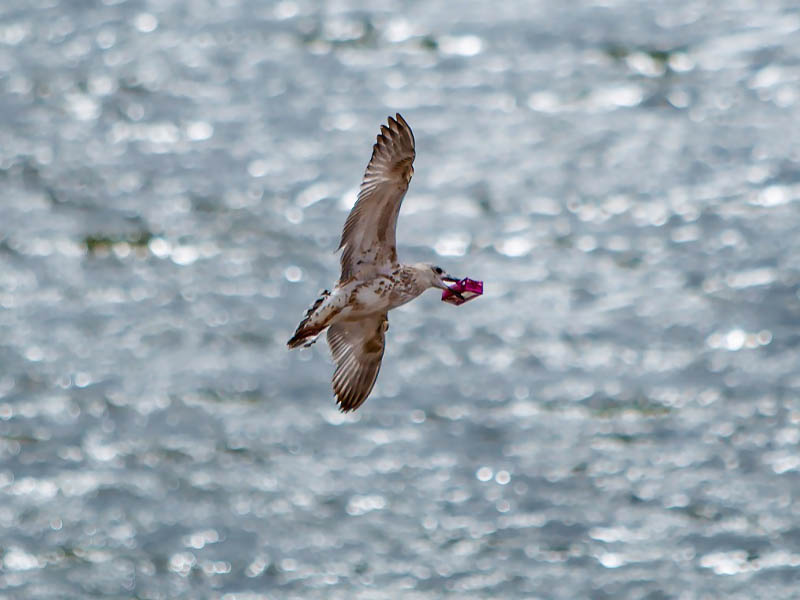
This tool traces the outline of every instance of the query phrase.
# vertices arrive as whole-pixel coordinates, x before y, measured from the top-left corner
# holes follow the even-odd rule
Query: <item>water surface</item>
[[[800,15],[794,2],[584,2],[426,3],[199,1],[73,3],[45,0],[0,10],[0,447],[0,598],[284,599],[476,598],[789,599],[797,596],[800,560],[800,389],[799,97]],[[401,259],[427,261],[486,282],[486,296],[456,309],[430,293],[392,314],[384,365],[372,398],[355,415],[339,415],[331,398],[326,347],[289,354],[284,344],[308,304],[337,278],[336,242],[381,122],[399,110],[415,130],[417,170],[398,225]]]

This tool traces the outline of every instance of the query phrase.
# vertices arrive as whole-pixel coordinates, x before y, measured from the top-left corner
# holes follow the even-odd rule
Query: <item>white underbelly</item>
[[[359,287],[354,294],[354,311],[369,313],[373,313],[384,312],[392,308],[392,283],[390,279],[383,277],[378,277]]]
[[[378,276],[367,282],[354,282],[346,287],[335,292],[332,299],[333,303],[340,303],[341,309],[337,318],[346,320],[355,319],[365,316],[383,313],[406,303],[418,295],[414,290],[408,290],[400,284],[388,277]]]

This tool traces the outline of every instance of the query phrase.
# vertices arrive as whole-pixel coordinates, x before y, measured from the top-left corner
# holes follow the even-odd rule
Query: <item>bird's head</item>
[[[440,267],[425,263],[421,263],[414,266],[418,273],[420,278],[429,286],[446,290],[450,288],[458,279],[449,275]]]

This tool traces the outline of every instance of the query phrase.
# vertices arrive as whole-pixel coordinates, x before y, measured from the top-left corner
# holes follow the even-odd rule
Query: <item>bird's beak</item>
[[[441,276],[441,281],[442,281],[441,285],[437,285],[442,289],[449,290],[452,289],[448,283],[452,284],[457,283],[459,279],[449,275],[450,274],[446,274]]]
[[[448,283],[453,284],[459,283],[460,279],[446,274],[441,277],[442,285],[438,286],[443,289],[451,291],[455,296],[463,300],[464,299],[460,292],[454,290]]]

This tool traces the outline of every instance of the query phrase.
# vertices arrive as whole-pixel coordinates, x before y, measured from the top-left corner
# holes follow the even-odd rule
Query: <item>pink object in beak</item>
[[[456,305],[460,305],[474,298],[483,294],[483,282],[466,278],[454,283],[449,290],[443,290],[441,300]],[[456,292],[461,294],[462,297],[457,296]]]

